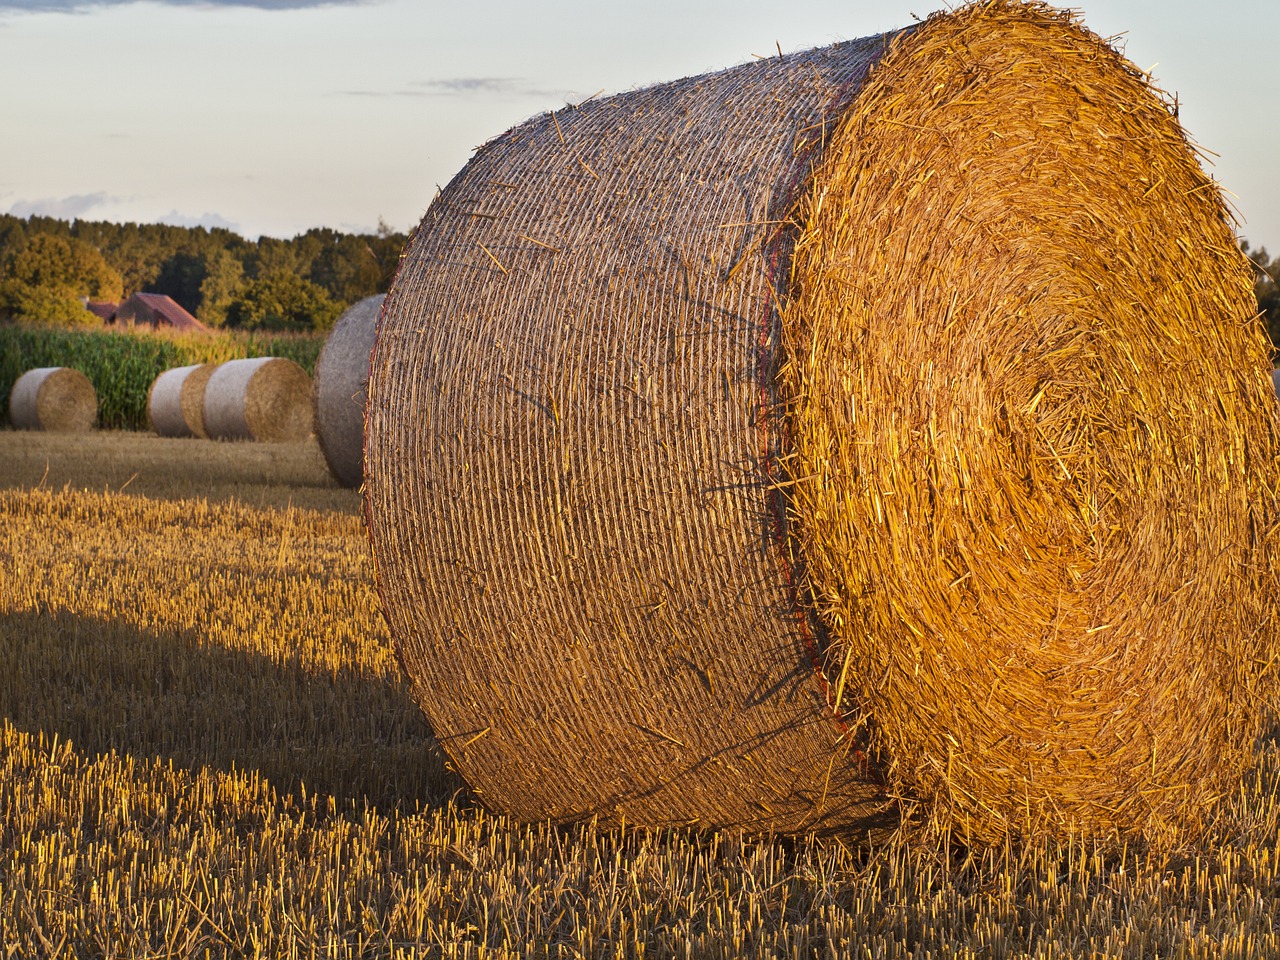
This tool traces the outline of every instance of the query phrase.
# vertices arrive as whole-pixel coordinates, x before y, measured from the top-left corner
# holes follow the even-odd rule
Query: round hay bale
[[[312,432],[311,378],[296,362],[285,358],[263,357],[228,361],[219,365],[210,376],[205,387],[203,412],[204,426],[209,438],[277,442],[305,440]]]
[[[153,383],[149,391],[147,409],[148,419],[154,431],[164,437],[207,437],[204,425],[204,391],[208,381],[216,367],[210,364],[199,364],[169,369],[161,373]]]
[[[485,803],[518,817],[717,825],[781,831],[871,828],[909,799],[939,826],[980,842],[1021,834],[1189,837],[1249,761],[1263,705],[1276,689],[1278,584],[1269,559],[1277,529],[1277,405],[1266,390],[1267,346],[1225,208],[1167,105],[1141,73],[1070,15],[1037,3],[995,0],[936,15],[910,29],[605,98],[530,120],[485,145],[432,204],[406,250],[383,312],[370,374],[365,466],[366,507],[383,604],[405,668],[443,746]]]
[[[66,367],[44,367],[28,370],[15,381],[9,396],[9,411],[12,424],[19,429],[59,432],[83,432],[91,430],[96,425],[98,404],[96,392],[90,379],[77,369]]]
[[[316,434],[326,461],[336,479],[349,489],[359,487],[363,476],[363,451],[364,421],[370,356],[385,295],[379,294],[363,299],[352,305],[340,316],[328,337],[316,365],[314,387]]]

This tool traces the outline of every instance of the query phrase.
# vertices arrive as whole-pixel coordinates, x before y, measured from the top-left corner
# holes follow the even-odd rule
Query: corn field
[[[870,850],[854,836],[797,840],[515,823],[485,811],[448,770],[401,676],[378,606],[358,495],[331,483],[315,444],[223,444],[114,432],[74,438],[0,431],[0,941],[4,957],[62,957],[1250,957],[1280,955],[1279,748],[1274,738],[1259,745],[1257,767],[1224,806],[1210,837],[1195,849],[1106,855],[1076,843],[968,852],[912,842],[908,831]]]
[[[99,398],[99,421],[104,428],[146,430],[147,393],[156,377],[166,369],[197,363],[218,363],[243,357],[280,356],[295,360],[311,375],[324,341],[323,335],[260,335],[227,331],[204,334],[153,333],[97,330],[81,330],[0,323],[0,423],[7,421],[9,393],[15,381],[27,370],[47,366],[72,366],[89,376]]]

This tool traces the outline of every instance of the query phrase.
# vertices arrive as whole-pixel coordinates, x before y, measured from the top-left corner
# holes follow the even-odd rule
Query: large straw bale
[[[90,379],[79,370],[67,367],[44,367],[28,370],[15,381],[9,396],[9,408],[11,423],[18,429],[37,430],[55,432],[82,432],[91,430],[96,425],[98,404],[96,392]]]
[[[1039,4],[996,0],[937,15],[910,29],[606,98],[533,119],[486,144],[433,203],[406,250],[379,328],[369,387],[364,488],[380,588],[405,669],[444,747],[486,803],[520,817],[743,826],[778,831],[871,827],[901,799],[974,842],[1036,832],[1104,838],[1191,836],[1248,762],[1277,665],[1277,412],[1248,272],[1217,189],[1201,170],[1170,108],[1145,76],[1070,15]]]
[[[149,391],[147,409],[148,419],[152,427],[161,437],[207,437],[203,412],[205,387],[216,367],[210,364],[198,364],[168,369],[157,376]]]
[[[314,385],[316,434],[325,458],[335,478],[346,487],[357,488],[362,481],[364,421],[370,356],[385,295],[377,294],[360,300],[342,313],[326,340],[315,369]]]
[[[204,426],[209,438],[277,442],[303,440],[311,435],[313,423],[310,376],[297,364],[288,358],[264,357],[228,361],[219,365],[210,376],[204,390]]]

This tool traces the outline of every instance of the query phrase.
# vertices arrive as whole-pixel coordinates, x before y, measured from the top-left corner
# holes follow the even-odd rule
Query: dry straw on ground
[[[129,432],[81,434],[9,433],[0,443],[0,747],[0,937],[6,957],[359,958],[721,958],[1067,958],[1227,960],[1280,956],[1277,901],[1280,894],[1280,747],[1273,738],[1201,847],[1170,857],[1104,855],[1091,844],[1043,842],[985,850],[973,859],[893,842],[869,853],[843,837],[784,839],[516,822],[479,810],[444,772],[398,665],[373,586],[372,565],[355,492],[334,487],[316,444],[200,444]]]
[[[294,361],[278,357],[233,360],[220,364],[210,377],[204,391],[204,428],[212,439],[251,440],[273,442],[302,440],[311,435],[313,423],[311,396],[311,377]]]
[[[1064,11],[999,0],[933,16],[918,27],[583,104],[529,121],[485,145],[432,205],[402,260],[374,351],[367,428],[366,501],[384,605],[418,697],[456,765],[488,803],[520,817],[730,825],[780,831],[870,827],[901,799],[972,841],[1038,833],[1169,839],[1193,835],[1247,763],[1275,682],[1278,589],[1269,559],[1277,526],[1277,411],[1248,274],[1215,184],[1204,176],[1170,108],[1141,73]]]
[[[149,391],[147,409],[148,419],[152,427],[162,437],[206,437],[203,412],[205,387],[216,365],[198,364],[168,369],[161,373],[153,383]]]
[[[45,367],[28,370],[15,381],[9,397],[10,420],[17,429],[59,432],[81,432],[91,430],[97,422],[97,394],[91,382],[81,371],[68,367]]]
[[[363,477],[363,436],[370,354],[373,347],[379,314],[386,295],[379,294],[362,299],[347,309],[339,318],[327,339],[315,368],[314,389],[316,434],[328,465],[337,480],[346,487],[359,487]]]

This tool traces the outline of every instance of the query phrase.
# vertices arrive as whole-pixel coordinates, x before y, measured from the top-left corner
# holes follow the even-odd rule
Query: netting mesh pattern
[[[366,462],[368,506],[385,605],[418,696],[445,748],[484,799],[519,816],[757,825],[793,830],[828,822],[871,823],[881,812],[880,791],[856,760],[857,744],[835,720],[816,672],[813,632],[795,608],[770,499],[770,441],[761,408],[772,403],[777,334],[770,265],[786,211],[834,117],[853,95],[889,38],[875,37],[604,99],[537,118],[486,144],[435,202],[408,247],[381,325],[370,386]]]

